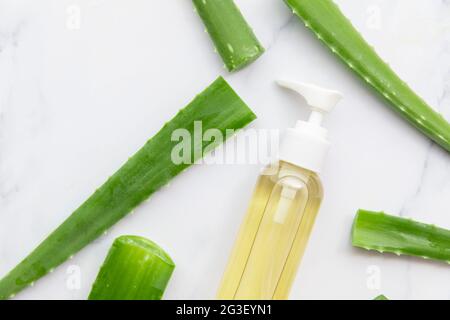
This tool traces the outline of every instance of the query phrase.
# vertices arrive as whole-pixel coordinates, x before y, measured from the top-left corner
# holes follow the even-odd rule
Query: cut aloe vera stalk
[[[193,0],[196,10],[204,22],[206,29],[213,41],[218,52],[222,58],[227,68],[230,72],[238,70],[255,61],[264,51],[264,49],[258,40],[233,0]]]
[[[351,23],[342,13],[336,4],[330,0],[284,0],[294,13],[302,19],[307,27],[311,29],[316,35],[321,40],[357,74],[368,84],[378,91],[400,115],[446,150],[450,152],[450,125],[440,114],[435,111],[404,82],[396,74],[377,54],[358,32]]]
[[[353,226],[352,233],[352,242],[353,246],[363,248],[369,250],[375,250],[381,253],[388,252],[400,255],[407,255],[420,257],[426,259],[432,259],[450,262],[450,231],[431,225],[421,223],[399,217],[391,216],[381,212],[372,212],[363,210],[359,210],[356,215]]]
[[[380,295],[376,297],[372,300],[389,300],[386,296],[382,295]]]
[[[161,299],[175,267],[174,263],[168,254],[161,248],[153,242],[144,238],[135,236],[122,236],[115,240],[99,273],[89,296],[89,300],[159,300]]]
[[[172,150],[181,142],[172,140],[173,133],[177,128],[195,139],[194,129],[200,122],[203,131],[210,129],[218,129],[225,140],[229,129],[236,130],[242,128],[256,118],[254,114],[226,82],[223,78],[218,78],[215,82],[193,100],[187,107],[183,109],[170,121],[112,176],[80,207],[27,257],[0,282],[0,299],[7,299],[43,276],[65,261],[92,241],[97,238],[151,195],[188,167],[196,160],[203,156],[203,151],[209,151],[221,141],[208,142],[202,141],[191,143],[193,151],[189,157],[193,160],[177,164],[172,160]]]

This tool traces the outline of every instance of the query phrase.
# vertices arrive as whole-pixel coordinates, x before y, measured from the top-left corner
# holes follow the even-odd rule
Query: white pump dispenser
[[[310,170],[317,173],[320,173],[327,153],[330,146],[327,136],[328,131],[321,125],[325,114],[330,112],[338,102],[342,99],[342,95],[338,91],[332,90],[324,89],[315,85],[285,81],[276,82],[281,86],[292,90],[303,96],[308,104],[311,108],[312,112],[308,121],[297,121],[295,128],[287,129],[286,134],[280,146],[279,159],[300,167]]]

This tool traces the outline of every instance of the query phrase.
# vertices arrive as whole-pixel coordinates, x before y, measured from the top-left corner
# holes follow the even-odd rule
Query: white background
[[[402,120],[340,63],[291,13],[282,0],[236,0],[267,51],[258,61],[232,76],[226,72],[189,0],[154,1],[142,0],[0,0],[0,276],[4,275],[70,214],[130,156],[168,120],[221,73],[259,117],[251,126],[258,129],[285,129],[307,114],[296,97],[274,86],[274,79],[285,78],[315,83],[342,91],[346,97],[327,120],[333,145],[323,176],[326,197],[291,295],[291,299],[371,299],[381,292],[393,299],[450,299],[450,268],[447,264],[361,251],[350,246],[350,231],[353,217],[358,208],[381,210],[450,228],[450,156]],[[84,299],[114,238],[125,233],[149,237],[167,250],[178,264],[165,296],[169,299],[213,299],[260,168],[256,165],[193,166],[102,237],[34,286],[16,297],[22,299]],[[338,0],[341,8],[368,40],[404,79],[432,105],[450,119],[450,2],[435,0]],[[78,290],[69,284],[72,270],[80,270],[81,286]]]

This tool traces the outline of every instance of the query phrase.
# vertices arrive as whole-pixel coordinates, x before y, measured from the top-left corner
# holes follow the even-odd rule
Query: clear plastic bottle
[[[302,94],[313,109],[309,122],[299,121],[296,128],[289,129],[281,145],[279,160],[265,169],[258,180],[248,211],[240,231],[218,293],[218,299],[287,299],[299,265],[303,255],[323,197],[322,185],[318,175],[329,146],[326,130],[320,126],[323,112],[329,112],[341,97],[338,92],[324,89],[311,85],[282,82],[281,84]]]

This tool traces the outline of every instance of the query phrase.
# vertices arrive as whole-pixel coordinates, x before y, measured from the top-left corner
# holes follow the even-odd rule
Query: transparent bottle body
[[[221,299],[231,300],[250,299],[287,299],[299,265],[304,253],[323,195],[321,183],[317,175],[313,172],[283,162],[279,162],[268,167],[259,178],[246,216],[240,230],[220,287],[217,297]]]

